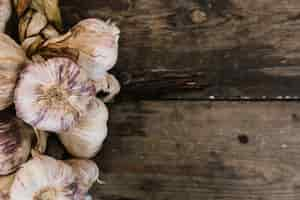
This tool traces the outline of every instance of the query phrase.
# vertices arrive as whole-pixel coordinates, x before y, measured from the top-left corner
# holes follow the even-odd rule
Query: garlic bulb
[[[90,160],[71,159],[71,160],[64,161],[71,166],[74,171],[76,175],[76,179],[78,183],[79,190],[82,194],[86,194],[86,193],[98,179],[99,177],[99,169],[96,163]]]
[[[90,158],[96,155],[102,146],[102,144],[105,139],[107,135],[107,129],[108,111],[105,104],[101,101],[95,98],[93,102],[90,105],[88,114],[81,119],[74,127],[65,132],[62,132],[58,135],[61,141],[64,145],[68,152],[74,156],[84,158]]]
[[[31,148],[31,144],[33,136],[33,129],[20,120],[6,112],[2,112],[0,116],[0,175],[6,175],[11,173],[17,170],[21,164],[23,164],[28,159],[30,152]]]
[[[72,28],[69,32],[62,36],[51,39],[45,42],[41,49],[41,54],[52,57],[52,56],[65,54],[67,56],[73,59],[77,63],[85,69],[88,74],[89,78],[96,80],[100,78],[104,75],[106,71],[110,70],[115,64],[117,60],[118,54],[118,43],[120,30],[114,24],[97,19],[85,19],[80,22]]]
[[[78,191],[77,193],[78,185],[76,182],[76,177],[72,167],[62,161],[56,160],[50,157],[37,154],[33,154],[33,158],[22,166],[22,168],[16,173],[16,177],[11,187],[10,194],[11,200],[75,200],[79,200],[84,198]]]
[[[84,71],[79,68],[76,64],[69,59],[65,58],[53,58],[44,62],[29,64],[21,74],[15,90],[15,96],[14,100],[16,109],[17,116],[19,117],[29,124],[38,129],[46,131],[59,132],[65,131],[76,124],[82,116],[87,115],[88,106],[94,98],[95,94],[95,86],[87,77]]]
[[[9,19],[11,15],[12,10],[11,5],[11,1],[9,0],[0,0],[0,32],[5,32],[5,30],[7,22]]]
[[[13,102],[13,93],[18,75],[19,72],[22,68],[27,60],[25,53],[21,47],[16,44],[14,40],[13,40],[8,36],[2,33],[0,33],[0,87],[0,110],[2,110],[6,108],[12,104]]]
[[[9,200],[9,192],[12,184],[14,180],[15,175],[13,174],[11,175],[5,176],[1,176],[0,179],[0,200]]]

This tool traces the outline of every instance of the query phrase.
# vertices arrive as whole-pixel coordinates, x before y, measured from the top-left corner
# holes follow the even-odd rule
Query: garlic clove
[[[94,81],[94,83],[96,87],[96,92],[104,92],[108,94],[102,98],[103,102],[110,102],[120,91],[121,87],[119,82],[115,77],[114,75],[107,73],[101,79]]]
[[[33,158],[22,166],[22,167],[16,174],[16,178],[15,178],[10,190],[10,196],[11,200],[35,200],[39,199],[64,200],[68,200],[81,199],[80,194],[77,193],[78,185],[75,179],[75,174],[72,167],[62,161],[54,159],[50,157],[37,154],[33,154]]]
[[[0,0],[0,32],[5,32],[6,25],[11,15],[12,11],[11,4],[10,0]]]
[[[0,200],[9,200],[9,193],[10,189],[15,177],[15,174],[11,174],[13,175],[3,176],[1,176],[0,179]]]
[[[26,33],[26,37],[30,37],[34,35],[39,34],[41,30],[45,28],[48,22],[46,16],[43,14],[39,12],[34,12],[32,16],[28,25]]]
[[[76,175],[75,176],[78,183],[79,189],[79,190],[82,194],[86,194],[88,191],[92,186],[98,179],[99,177],[99,169],[96,163],[90,160],[72,159],[70,160],[64,161],[71,166]]]
[[[77,56],[72,55],[72,58],[76,58],[75,62],[82,66],[84,70],[88,73],[89,78],[96,80],[100,78],[104,75],[106,71],[110,70],[115,64],[117,60],[118,54],[118,43],[120,31],[115,24],[108,23],[98,19],[85,19],[80,22],[72,28],[69,32],[64,35],[60,37],[51,39],[45,42],[41,50],[44,54],[48,51],[57,52],[62,52],[57,49],[73,49],[72,52],[76,52]]]
[[[81,119],[76,125],[67,131],[62,132],[58,135],[61,141],[64,145],[68,152],[75,157],[88,158],[94,157],[100,150],[105,139],[107,135],[107,129],[108,111],[105,104],[101,101],[95,98],[92,104],[90,105],[88,114]]]
[[[15,90],[15,96],[14,100],[16,109],[17,116],[19,117],[29,124],[38,129],[46,131],[57,132],[65,131],[74,125],[83,116],[87,115],[88,106],[94,98],[95,94],[95,86],[87,77],[84,71],[77,65],[69,59],[65,58],[54,58],[48,60],[45,62],[29,64],[21,74]]]
[[[23,164],[28,158],[30,154],[32,138],[33,138],[33,129],[20,120],[6,112],[2,112],[0,115],[0,175],[7,175],[17,170],[21,164]]]
[[[21,47],[13,40],[8,36],[2,33],[0,33],[0,51],[1,49],[0,58],[0,110],[2,110],[6,108],[12,104],[13,102],[13,96],[17,78],[19,73],[27,60],[25,53]]]

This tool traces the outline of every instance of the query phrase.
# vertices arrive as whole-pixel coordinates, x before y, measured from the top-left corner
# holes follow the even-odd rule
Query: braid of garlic
[[[32,57],[37,51],[42,44],[47,40],[54,37],[59,36],[59,32],[62,28],[62,22],[59,8],[58,4],[58,0],[14,0],[14,4],[17,14],[19,18],[19,39],[21,43],[23,48],[26,52],[27,56]]]

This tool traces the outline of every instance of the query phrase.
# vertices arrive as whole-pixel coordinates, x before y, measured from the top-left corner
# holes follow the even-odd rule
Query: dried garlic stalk
[[[105,139],[107,135],[107,129],[108,111],[105,104],[101,101],[95,98],[94,103],[93,101],[88,110],[88,114],[81,119],[74,127],[65,132],[58,134],[61,141],[64,145],[68,152],[74,156],[84,158],[90,158],[96,155],[99,151],[102,146],[102,144]]]
[[[62,132],[67,130],[78,122],[81,117],[87,114],[88,106],[94,98],[95,94],[95,86],[87,77],[86,73],[73,62],[66,58],[53,58],[45,62],[29,64],[21,74],[15,90],[15,99],[14,99],[17,115],[19,117],[34,127],[41,130],[56,132]]]
[[[35,54],[37,50],[46,40],[59,35],[58,30],[62,30],[62,23],[60,11],[58,5],[58,0],[15,0],[14,3],[17,13],[19,17],[19,38],[22,43],[22,46],[26,52],[29,57]]]

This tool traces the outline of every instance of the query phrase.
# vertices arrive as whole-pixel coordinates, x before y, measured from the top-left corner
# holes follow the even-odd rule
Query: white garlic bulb
[[[19,73],[22,68],[27,60],[25,53],[21,47],[12,39],[8,36],[2,33],[0,33],[0,110],[2,110],[8,107],[9,106],[13,103],[13,99],[14,89],[16,85],[16,81]]]
[[[105,22],[101,20],[92,18],[83,20],[73,27],[69,32],[64,35],[46,41],[42,48],[41,53],[48,54],[51,56],[54,56],[56,52],[58,55],[65,54],[71,58],[77,63],[85,69],[88,74],[89,78],[96,80],[100,78],[104,75],[106,71],[110,70],[115,64],[117,60],[118,54],[118,43],[120,31],[116,25],[109,22]]]
[[[62,161],[56,160],[50,157],[37,154],[33,154],[33,159],[24,164],[20,170],[16,172],[16,177],[11,187],[10,194],[11,200],[80,200],[84,198],[77,192],[78,188],[78,184],[76,182],[76,175],[73,170],[72,167]]]
[[[99,176],[99,169],[96,163],[90,160],[72,159],[70,160],[64,161],[71,166],[74,171],[76,175],[76,179],[78,183],[79,190],[82,194],[86,194],[88,191],[97,180],[98,180]]]
[[[9,200],[9,192],[12,184],[14,180],[15,175],[13,174],[11,175],[5,176],[1,176],[0,179],[0,200]]]
[[[65,58],[53,58],[44,62],[29,64],[21,74],[15,90],[15,96],[14,100],[16,109],[17,116],[19,117],[29,124],[38,129],[46,131],[59,132],[65,131],[76,124],[82,116],[87,115],[88,105],[93,101],[95,94],[95,87],[91,80],[89,80],[86,74],[79,66],[69,59]]]
[[[0,32],[5,32],[6,25],[11,15],[12,10],[11,5],[11,1],[9,0],[0,0]]]
[[[90,105],[88,114],[81,119],[74,127],[65,132],[62,132],[58,135],[61,141],[69,153],[74,156],[84,158],[90,158],[95,156],[98,152],[102,146],[102,144],[105,139],[107,135],[107,129],[108,111],[105,104],[100,100],[95,98],[93,102]]]
[[[17,170],[20,166],[22,164],[27,160],[30,154],[31,148],[32,139],[34,134],[33,129],[20,120],[6,112],[2,112],[0,116],[0,175],[7,175]]]

